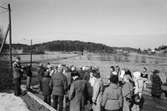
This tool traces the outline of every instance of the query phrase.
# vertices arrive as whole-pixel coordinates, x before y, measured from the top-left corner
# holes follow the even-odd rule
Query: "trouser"
[[[51,96],[49,95],[43,95],[44,97],[44,102],[45,102],[50,105],[51,103]]]
[[[39,86],[41,92],[42,90],[42,80],[41,79],[37,80],[39,81]]]
[[[26,87],[29,91],[30,88],[31,82],[31,77],[29,76],[27,76],[27,80]]]
[[[123,111],[131,111],[131,103],[128,101],[127,100],[125,96],[124,98],[123,107]]]
[[[62,111],[63,109],[63,96],[53,95],[53,107],[58,111]]]
[[[17,96],[21,95],[21,87],[20,89],[21,82],[21,78],[14,78],[14,94]]]

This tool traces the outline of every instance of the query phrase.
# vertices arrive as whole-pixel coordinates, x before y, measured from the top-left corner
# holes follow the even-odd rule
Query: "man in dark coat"
[[[73,80],[74,80],[72,84],[71,85],[69,94],[70,104],[70,111],[84,111],[85,109],[86,101],[87,97],[86,99],[88,93],[86,92],[88,92],[87,89],[87,84],[86,82],[88,81],[84,80],[80,80],[79,78],[79,74],[77,73],[76,72],[74,76],[73,74]]]
[[[27,64],[24,68],[24,71],[27,76],[27,80],[26,87],[27,90],[31,90],[30,87],[32,75],[31,66],[29,63],[28,66]]]
[[[49,72],[47,71],[46,70],[42,79],[42,93],[44,97],[44,101],[48,104],[50,105],[51,103],[51,89],[49,83],[50,85],[51,77],[49,76]]]
[[[21,58],[20,57],[16,57],[16,59],[14,63],[13,64],[13,76],[14,84],[15,88],[14,86],[14,92],[16,96],[20,96],[21,94],[21,87],[20,89],[21,82],[21,78],[23,71],[22,67],[20,63]]]
[[[42,91],[42,78],[44,74],[44,73],[46,70],[46,68],[42,65],[44,64],[40,64],[39,66],[38,73],[38,79],[40,87],[40,91]]]
[[[67,89],[67,79],[63,73],[63,66],[61,65],[58,66],[58,71],[52,75],[50,85],[52,89],[53,101],[53,106],[56,110],[61,111],[63,110],[63,99]]]

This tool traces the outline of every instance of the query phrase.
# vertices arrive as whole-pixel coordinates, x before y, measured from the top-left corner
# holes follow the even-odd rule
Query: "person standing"
[[[16,57],[16,59],[14,63],[13,64],[13,73],[14,87],[14,93],[16,96],[20,96],[21,94],[21,87],[20,89],[21,82],[21,78],[23,71],[22,67],[20,63],[21,58],[20,57]]]
[[[93,72],[93,76],[95,77],[95,81],[93,87],[93,95],[92,99],[93,105],[92,107],[93,111],[101,111],[101,100],[102,96],[103,86],[102,80],[100,76],[100,73],[98,71],[94,71],[96,72]]]
[[[38,73],[38,78],[40,91],[42,91],[42,78],[44,74],[44,73],[46,70],[46,68],[42,65],[44,64],[40,64],[39,66]]]
[[[85,106],[86,104],[85,101],[86,103],[87,91],[88,93],[87,89],[86,84],[87,86],[86,82],[88,81],[84,80],[80,80],[79,78],[79,74],[78,73],[74,73],[76,74],[72,76],[73,80],[72,84],[71,85],[69,93],[70,105],[70,111],[85,111]]]
[[[27,76],[27,80],[26,87],[27,90],[31,90],[31,87],[30,89],[32,75],[31,66],[30,64],[29,64],[25,66],[24,69],[25,72]]]
[[[124,85],[122,87],[123,101],[124,101],[123,104],[123,111],[130,111],[131,109],[131,99],[133,95],[133,85],[130,81],[133,79],[129,76],[131,75],[124,75]]]
[[[61,111],[63,110],[63,102],[64,96],[66,92],[68,87],[67,84],[67,79],[63,73],[63,66],[61,65],[58,66],[58,71],[52,75],[51,79],[50,86],[52,89],[53,102],[53,106],[56,110]]]
[[[51,79],[49,71],[45,71],[44,76],[42,78],[42,93],[44,97],[44,102],[45,102],[50,105],[51,103],[51,88],[49,84],[50,84]]]
[[[104,91],[102,99],[102,106],[104,107],[105,111],[120,111],[121,107],[122,109],[123,98],[122,91],[118,84],[118,78],[115,74],[113,77],[112,75],[110,79],[110,83],[109,87],[107,87]]]
[[[158,74],[159,72],[159,70],[155,70],[152,72],[153,74],[151,77],[152,86],[151,91],[152,97],[161,98],[161,94],[162,92],[161,88],[162,82]]]

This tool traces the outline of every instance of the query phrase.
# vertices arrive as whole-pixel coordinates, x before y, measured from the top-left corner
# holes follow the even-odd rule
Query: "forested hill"
[[[33,48],[33,53],[44,53],[44,51],[68,51],[66,52],[71,51],[86,51],[91,52],[108,53],[113,53],[117,51],[117,50],[121,50],[133,52],[137,51],[138,50],[134,48],[124,47],[112,47],[99,43],[87,42],[79,41],[63,40],[56,40],[58,41],[53,41],[37,44],[33,44],[32,50]],[[30,50],[30,46],[25,44],[14,44],[12,45],[13,49],[23,49],[23,52],[29,52]],[[8,46],[9,45],[6,45],[6,49]]]
[[[67,40],[61,41],[57,40],[59,41],[53,41],[44,43],[38,44],[33,45],[33,49],[36,50],[41,50],[56,51],[83,51],[85,50],[91,52],[113,52],[113,48],[103,44],[90,42],[74,41]]]

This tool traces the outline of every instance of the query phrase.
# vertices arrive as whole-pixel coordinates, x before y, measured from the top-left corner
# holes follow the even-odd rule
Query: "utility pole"
[[[30,41],[30,65],[32,68],[32,38]]]
[[[8,4],[9,18],[9,31],[10,29],[9,38],[9,48],[10,62],[10,76],[11,76],[13,71],[12,64],[12,34],[11,21],[11,9],[10,4]]]

